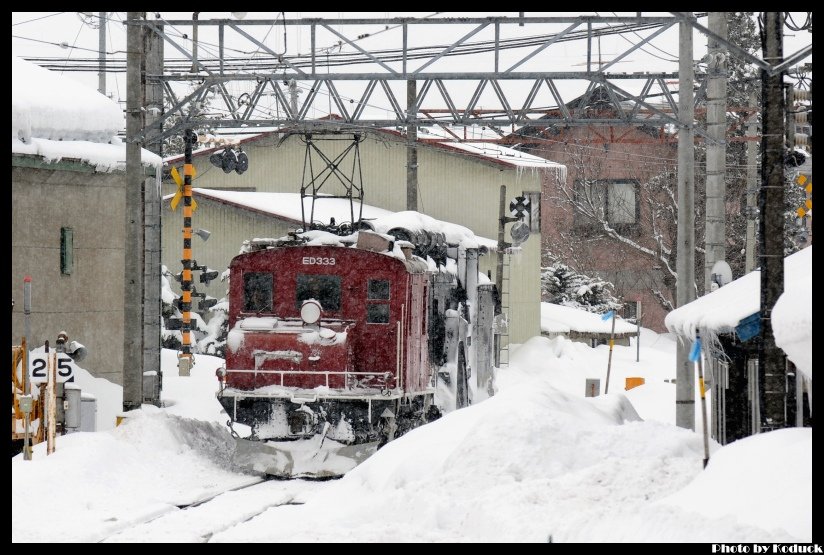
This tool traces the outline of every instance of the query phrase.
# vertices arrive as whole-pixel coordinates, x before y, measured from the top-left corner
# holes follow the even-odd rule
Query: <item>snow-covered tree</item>
[[[227,287],[227,295],[219,300],[214,306],[209,309],[211,315],[206,326],[206,336],[198,342],[199,352],[220,357],[225,357],[225,347],[228,334],[228,317],[229,305],[228,300],[229,270],[227,269],[220,275],[220,280],[226,283]]]
[[[622,304],[612,295],[613,287],[612,283],[577,272],[556,258],[549,266],[542,267],[541,276],[542,300],[550,303],[577,308],[596,313],[604,313],[610,310],[618,310]]]

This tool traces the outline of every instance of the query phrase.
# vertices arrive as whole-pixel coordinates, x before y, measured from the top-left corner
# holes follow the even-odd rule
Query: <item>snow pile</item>
[[[234,442],[224,426],[169,415],[153,406],[131,412],[122,425],[108,432],[72,434],[58,438],[56,451],[47,458],[44,443],[35,446],[32,461],[24,461],[21,454],[12,459],[12,542],[93,542],[155,515],[177,510],[177,506],[190,503],[228,488],[240,486],[256,479],[233,471],[229,462]]]
[[[163,371],[163,389],[161,394],[164,410],[169,413],[208,422],[218,423],[224,426],[228,418],[216,397],[219,386],[219,382],[216,375],[216,370],[224,365],[224,359],[204,354],[195,354],[190,376],[178,376],[178,370],[177,351],[162,348],[161,357],[161,367]]]
[[[808,378],[812,378],[812,281],[812,271],[793,280],[793,287],[786,287],[776,303],[771,316],[776,345],[786,352],[788,357]]]
[[[798,538],[809,538],[812,527],[812,428],[790,428],[748,437],[732,443],[719,450],[710,460],[705,472],[699,474],[689,486],[661,501],[662,505],[675,506],[713,518],[733,514],[739,521],[768,530],[781,529]],[[765,482],[769,482],[769,487],[752,487]]]
[[[211,538],[218,542],[431,542],[452,541],[493,542],[555,542],[605,541],[692,542],[811,541],[811,519],[801,518],[796,526],[769,525],[736,515],[740,506],[736,500],[707,509],[720,494],[743,487],[744,478],[714,495],[697,481],[684,494],[697,502],[695,508],[673,496],[702,472],[703,447],[700,435],[658,422],[640,422],[624,394],[614,394],[588,399],[553,388],[554,363],[568,364],[570,371],[588,366],[583,350],[597,351],[562,339],[535,338],[516,350],[499,394],[479,404],[449,414],[388,444],[337,482],[333,482],[302,505],[277,507]],[[810,496],[804,471],[797,481],[792,471],[785,474],[791,482],[775,489],[763,480],[748,479],[747,512],[784,513],[774,521],[789,522],[810,509],[807,502],[797,503],[799,496]],[[728,480],[744,465],[779,446],[765,434],[753,439],[752,451],[742,455],[734,446],[714,448],[718,461],[705,473],[712,482]],[[810,461],[809,448],[790,449],[786,457]],[[789,466],[809,470],[809,462]],[[766,461],[773,466],[782,455],[776,455]]]
[[[25,60],[12,56],[11,62],[12,76],[12,138],[28,143],[32,137],[60,141],[87,141],[107,144],[124,126],[123,114],[117,103],[96,91],[69,78],[42,68]]]
[[[612,327],[612,319],[603,320],[602,315],[571,307],[541,302],[541,327],[542,331],[561,333],[572,331],[582,333],[611,333]],[[630,333],[634,335],[637,331],[637,326],[617,317],[615,323],[615,333],[620,334]]]

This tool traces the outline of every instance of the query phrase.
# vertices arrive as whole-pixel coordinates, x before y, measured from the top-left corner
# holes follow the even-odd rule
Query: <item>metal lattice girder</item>
[[[658,72],[613,73],[605,71],[686,17],[679,12],[668,16],[642,16],[640,12],[635,16],[489,17],[451,18],[398,18],[247,20],[242,22],[226,19],[198,20],[197,26],[218,28],[219,57],[197,57],[164,29],[193,25],[193,20],[136,21],[129,24],[143,25],[183,55],[198,70],[145,75],[148,82],[160,82],[173,104],[166,114],[134,138],[139,141],[157,141],[207,120],[210,128],[308,125],[312,113],[322,113],[326,119],[335,111],[342,125],[369,127],[420,125],[481,124],[493,127],[565,123],[569,125],[609,124],[694,126],[694,122],[680,123],[667,81],[677,79],[677,73]],[[277,53],[247,30],[275,25],[306,27],[312,40],[310,55]],[[539,54],[546,56],[555,43],[587,39],[587,71],[534,71]],[[469,55],[472,37],[494,28],[494,48],[489,41],[484,47],[495,56],[485,58],[486,70],[467,72],[433,71],[433,65],[447,56]],[[398,26],[402,32],[402,46],[387,57],[386,51],[370,52],[357,43],[351,30],[358,25]],[[592,71],[592,38],[638,28],[652,31],[603,63],[598,71]],[[316,46],[318,30],[356,51],[352,71],[339,71],[335,65],[322,65]],[[470,28],[459,39],[447,45],[410,47],[410,30],[430,25]],[[224,54],[228,33],[250,42],[262,58],[228,59]],[[516,47],[499,37],[502,26],[531,26],[541,31],[530,44],[520,43]],[[575,108],[570,110],[571,94],[563,99],[557,82],[571,80],[586,81],[586,92]],[[402,108],[408,104],[391,85],[412,80],[420,81],[417,96],[408,112]],[[611,107],[613,117],[591,117],[587,100],[597,92],[598,107]],[[504,86],[517,81],[529,87],[527,97],[516,99]],[[194,83],[194,90],[179,100],[172,88],[174,82]],[[197,111],[209,94],[220,104],[211,106],[219,113],[206,116]],[[177,124],[161,132],[161,127],[173,113],[183,116]],[[459,88],[474,87],[467,102],[457,102]],[[287,83],[295,83],[303,95],[297,103],[295,89],[282,90]],[[509,56],[504,70],[499,69],[500,55],[506,50]],[[236,99],[230,92],[229,84],[245,91]],[[547,33],[547,24],[565,24]],[[702,129],[694,128],[699,135],[706,135]],[[374,116],[377,109],[387,116]],[[626,89],[642,91],[634,95]]]
[[[573,110],[567,105],[574,98],[563,98],[555,82],[566,77],[551,73],[552,77],[533,77],[523,104],[515,106],[502,87],[503,79],[479,78],[466,107],[458,109],[451,90],[467,79],[449,79],[442,77],[423,80],[413,106],[413,112],[407,113],[390,86],[393,78],[371,79],[357,84],[363,91],[348,98],[340,93],[334,77],[298,82],[308,92],[298,105],[297,113],[293,113],[291,105],[281,87],[283,77],[259,79],[250,94],[246,94],[237,105],[225,92],[225,79],[205,77],[192,93],[181,99],[170,96],[174,106],[150,127],[143,130],[143,136],[151,135],[154,142],[174,134],[198,121],[196,106],[210,93],[225,103],[217,108],[230,116],[208,119],[208,125],[215,128],[232,127],[289,126],[299,122],[306,123],[311,109],[317,105],[325,112],[331,104],[339,117],[339,124],[368,127],[391,127],[411,124],[422,125],[468,125],[509,126],[536,125],[546,120],[550,125],[561,121],[566,125],[588,125],[593,123],[643,125],[681,125],[672,111],[674,100],[665,80],[673,78],[673,74],[655,74],[595,76],[589,81],[581,103]],[[611,108],[615,117],[587,116],[588,104],[596,90],[601,90],[600,106]],[[382,95],[388,117],[376,117],[365,113],[364,108],[374,101],[377,95]],[[493,91],[500,107],[478,108],[479,97],[486,90]],[[641,92],[636,96],[615,83],[625,81],[641,81]],[[540,90],[553,102],[553,106],[535,108],[533,104]],[[160,126],[174,114],[188,114],[174,126],[159,132]],[[260,103],[269,91],[269,108],[261,108]],[[432,108],[427,102],[442,104],[445,108]],[[351,85],[357,79],[341,79]],[[530,81],[511,76],[509,80]],[[704,135],[703,130],[696,128],[697,134]]]

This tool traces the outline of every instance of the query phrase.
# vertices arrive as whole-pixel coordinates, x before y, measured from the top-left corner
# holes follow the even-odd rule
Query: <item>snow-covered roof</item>
[[[416,232],[424,230],[443,233],[448,244],[470,247],[472,242],[492,250],[496,249],[497,241],[475,235],[470,229],[460,225],[439,220],[418,212],[410,211],[394,212],[370,205],[364,204],[362,210],[362,217],[370,223],[378,233],[385,233],[394,228],[400,227]],[[229,205],[287,220],[300,225],[302,221],[300,194],[295,193],[277,193],[233,191],[199,188],[193,188],[194,197],[210,199]],[[315,203],[313,219],[327,224],[333,216],[338,224],[351,221],[349,201],[345,199],[319,197]],[[303,200],[307,218],[312,206],[310,197]],[[174,195],[167,195],[163,199],[169,199]],[[358,207],[355,203],[355,212],[356,218]]]
[[[541,307],[541,330],[550,333],[566,333],[570,332],[587,333],[611,333],[612,325],[612,319],[602,320],[602,314],[593,313],[577,308],[542,302]],[[617,317],[615,323],[615,334],[637,334],[637,326]]]
[[[117,103],[96,91],[67,77],[40,67],[12,55],[12,153],[42,156],[46,161],[55,162],[65,158],[79,160],[95,166],[99,171],[124,170],[126,147],[115,135],[125,127],[123,113]],[[143,149],[142,158],[144,164],[160,167],[161,161],[160,157]]]
[[[756,270],[714,291],[670,312],[665,319],[665,324],[670,331],[685,338],[695,339],[697,329],[717,333],[731,333],[742,319],[758,312],[760,308],[760,270]],[[794,294],[806,286],[808,298],[811,293],[812,267],[812,245],[785,258],[784,263],[784,289]],[[798,311],[811,311],[811,303],[804,305],[797,305],[792,308]],[[784,316],[779,310],[779,322],[773,324],[774,330],[781,327],[781,320]],[[807,328],[811,334],[811,316],[807,316],[809,324]],[[783,333],[779,331],[776,335],[776,340]],[[796,317],[787,316],[787,321]]]
[[[503,162],[519,167],[552,169],[565,172],[566,166],[534,155],[515,150],[511,148],[493,143],[485,142],[460,142],[445,141],[437,143],[442,147],[456,150],[468,153],[472,155]]]

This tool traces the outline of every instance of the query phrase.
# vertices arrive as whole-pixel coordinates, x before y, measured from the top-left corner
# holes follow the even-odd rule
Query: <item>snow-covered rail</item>
[[[298,480],[286,481],[252,477],[252,482],[238,487],[201,497],[185,504],[167,505],[160,509],[144,513],[141,518],[120,522],[115,527],[107,529],[104,536],[95,540],[99,543],[106,542],[207,542],[213,535],[253,518],[271,508],[284,505],[303,503],[297,497],[308,490],[322,486],[322,482],[313,482]]]

